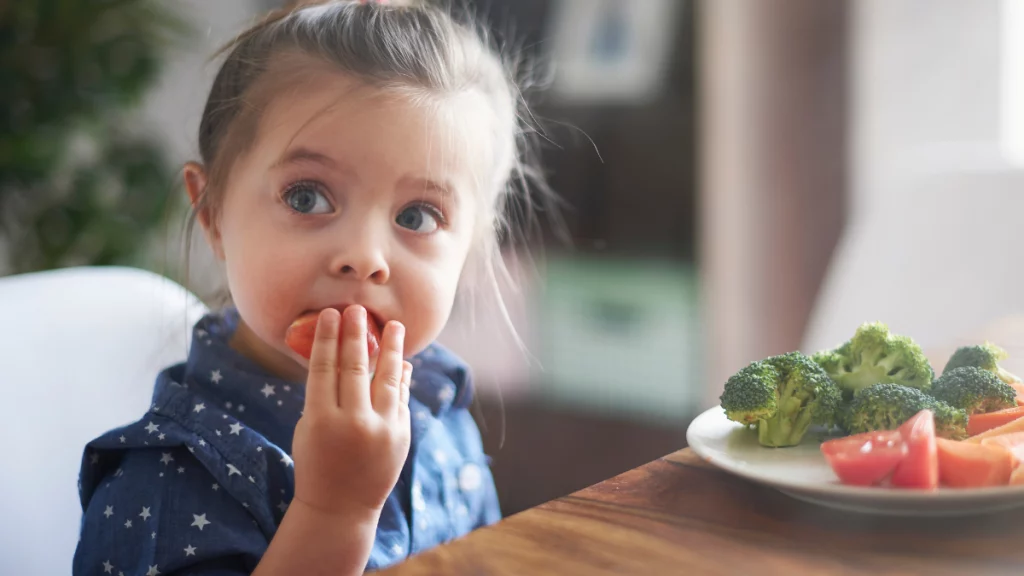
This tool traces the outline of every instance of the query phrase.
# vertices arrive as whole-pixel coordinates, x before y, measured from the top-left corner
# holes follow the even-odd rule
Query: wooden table
[[[772,575],[900,575],[923,574],[930,576],[1024,575],[1024,509],[987,516],[947,519],[906,519],[846,513],[811,505],[720,471],[685,449],[586,489],[513,516],[456,541],[421,554],[382,573],[389,575],[574,575],[634,574],[648,576],[667,574],[765,576]]]

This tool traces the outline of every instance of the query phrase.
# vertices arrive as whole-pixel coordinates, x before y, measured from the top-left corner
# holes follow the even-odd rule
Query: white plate
[[[719,406],[702,413],[692,422],[687,431],[687,443],[696,453],[721,469],[752,481],[773,487],[795,498],[833,508],[864,513],[912,516],[950,516],[985,513],[1024,506],[1024,486],[1015,486],[969,489],[942,488],[931,492],[895,488],[846,486],[841,484],[820,452],[820,444],[825,435],[819,430],[810,430],[799,446],[784,448],[770,448],[759,445],[755,432],[727,419]]]

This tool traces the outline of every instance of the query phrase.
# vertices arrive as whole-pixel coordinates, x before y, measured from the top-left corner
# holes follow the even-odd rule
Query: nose
[[[362,281],[368,281],[378,284],[383,284],[387,282],[390,276],[390,270],[381,242],[375,240],[370,230],[364,228],[351,234],[346,235],[332,260],[330,268],[332,274],[342,277]]]

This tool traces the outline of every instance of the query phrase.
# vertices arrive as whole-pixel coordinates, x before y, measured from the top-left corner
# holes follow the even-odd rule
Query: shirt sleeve
[[[251,573],[268,546],[268,541],[244,503],[231,496],[185,447],[127,450],[115,469],[112,465],[85,503],[80,536],[73,563],[73,575],[78,576],[125,575],[166,576],[179,575],[214,576],[236,576]]]

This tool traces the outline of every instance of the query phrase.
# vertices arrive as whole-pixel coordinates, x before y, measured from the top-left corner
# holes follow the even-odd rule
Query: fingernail
[[[367,320],[366,311],[363,307],[359,306],[353,306],[354,310],[352,314],[352,317],[357,327],[361,329],[365,329]]]
[[[402,340],[405,334],[405,328],[403,324],[399,322],[394,322],[394,330],[395,338]]]

